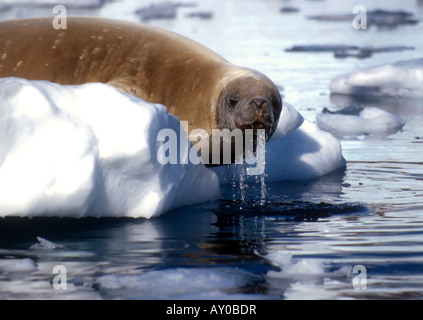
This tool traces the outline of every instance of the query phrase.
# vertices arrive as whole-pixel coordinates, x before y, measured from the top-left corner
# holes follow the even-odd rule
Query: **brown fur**
[[[91,82],[101,82],[110,84],[121,90],[150,102],[166,105],[171,113],[175,115],[182,121],[188,121],[190,130],[197,128],[205,129],[210,135],[212,129],[256,127],[265,128],[269,138],[275,129],[281,110],[281,97],[273,83],[265,76],[255,71],[235,66],[213,52],[197,43],[177,34],[142,24],[113,20],[104,18],[68,17],[67,29],[53,29],[52,18],[29,19],[0,22],[0,77],[20,77],[32,80],[44,80],[69,85],[76,85]],[[252,114],[251,99],[258,96],[263,97],[265,104],[261,111],[256,114],[256,120]],[[250,114],[246,119],[242,119],[245,112]],[[238,95],[236,100],[228,98],[234,95]]]

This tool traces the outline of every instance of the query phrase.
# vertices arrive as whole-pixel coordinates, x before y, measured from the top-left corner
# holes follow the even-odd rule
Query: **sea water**
[[[242,206],[239,191],[230,184],[221,184],[222,199],[179,209],[149,220],[126,218],[4,218],[0,224],[0,298],[89,299],[171,299],[368,299],[381,298],[404,299],[423,298],[423,174],[421,157],[423,149],[423,104],[421,100],[396,98],[371,100],[344,96],[330,96],[329,84],[336,77],[349,72],[421,57],[423,50],[423,43],[419,41],[423,24],[355,30],[350,23],[307,20],[308,15],[352,12],[356,1],[297,1],[291,4],[300,8],[298,13],[286,14],[278,13],[284,2],[253,0],[244,1],[222,0],[217,4],[215,0],[200,2],[197,10],[213,10],[214,18],[209,20],[189,19],[184,16],[194,8],[181,8],[176,19],[151,21],[155,25],[184,34],[206,45],[236,64],[258,69],[268,75],[281,89],[284,100],[292,104],[308,122],[316,123],[316,117],[325,107],[338,110],[353,103],[382,109],[406,121],[401,130],[386,136],[361,135],[340,138],[347,166],[344,171],[312,180],[277,182],[266,176],[266,204],[258,207],[255,199],[261,199],[261,182],[248,183]],[[405,45],[416,49],[402,52],[378,53],[367,59],[346,58],[337,60],[331,53],[292,53],[284,50],[296,45],[329,43],[365,46]],[[136,20],[135,9],[141,6],[138,1],[110,2],[99,10],[89,11],[89,14]],[[423,19],[423,9],[418,1],[389,2],[376,0],[366,2],[369,11],[379,8],[412,11],[419,19]],[[20,7],[1,13],[3,18],[50,14],[50,10]],[[63,265],[67,273],[67,290],[55,289],[52,285],[56,265]],[[366,272],[366,287],[356,286],[357,266]],[[297,176],[307,167],[304,161],[301,170],[291,166],[286,169]],[[280,158],[289,158],[290,154],[280,149]],[[292,141],[301,141],[302,134],[298,132]]]

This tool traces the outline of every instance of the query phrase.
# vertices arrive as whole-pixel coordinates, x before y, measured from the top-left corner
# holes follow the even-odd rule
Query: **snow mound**
[[[161,128],[170,128],[180,135],[180,123],[177,118],[169,114],[164,106],[151,104],[123,93],[108,85],[96,83],[77,86],[64,86],[42,81],[31,81],[15,78],[0,79],[0,216],[16,215],[23,216],[45,215],[50,216],[122,216],[150,218],[180,207],[220,198],[220,190],[217,176],[203,165],[183,164],[179,165],[161,164],[157,159],[157,151],[161,144],[156,139]]]

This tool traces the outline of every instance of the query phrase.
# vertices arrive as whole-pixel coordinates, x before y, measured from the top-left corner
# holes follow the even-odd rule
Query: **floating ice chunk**
[[[263,256],[256,253],[257,254],[262,257],[268,260],[273,264],[277,266],[282,267],[290,264],[292,259],[292,254],[291,252],[287,252],[280,250],[272,252],[271,252]]]
[[[96,281],[101,290],[124,299],[142,299],[146,297],[156,299],[172,299],[191,298],[197,294],[201,293],[203,298],[212,297],[226,296],[222,291],[239,288],[246,285],[250,280],[253,275],[245,271],[232,268],[180,268],[161,270],[148,271],[137,275],[107,275],[99,277]]]
[[[299,281],[291,284],[284,293],[284,299],[287,300],[336,300],[338,297],[338,292],[335,290],[328,290],[323,281],[316,282],[312,281]]]
[[[25,216],[46,215],[55,216],[124,216],[149,218],[180,207],[217,199],[220,195],[219,183],[215,174],[202,165],[162,165],[157,159],[157,151],[160,145],[157,140],[158,132],[164,128],[173,130],[180,137],[180,123],[177,118],[169,114],[164,106],[151,104],[123,93],[108,85],[95,83],[78,86],[63,86],[42,81],[31,81],[15,78],[0,79],[0,216],[16,215]]]
[[[331,281],[340,281],[345,282],[345,279],[352,276],[352,270],[351,266],[346,265],[336,269],[330,268],[326,262],[319,259],[313,259],[307,258],[294,261],[291,259],[292,255],[290,252],[280,250],[264,255],[259,255],[280,268],[280,271],[272,270],[266,273],[266,277],[270,287],[283,287],[289,284],[284,291],[284,299],[328,299],[336,297],[336,292],[332,293],[326,289],[324,283],[327,278]]]
[[[259,255],[264,258],[276,266],[280,267],[281,271],[269,271],[266,276],[273,277],[282,278],[292,276],[300,277],[305,276],[312,276],[321,275],[325,274],[324,265],[323,261],[314,259],[302,259],[296,262],[292,262],[292,253],[283,251],[275,251],[270,253],[263,256]]]
[[[312,278],[325,276],[338,277],[346,277],[351,275],[351,266],[344,266],[338,269],[331,271],[325,270],[326,266],[325,261],[318,259],[310,259],[312,258],[301,259],[297,261],[293,261],[291,252],[287,251],[278,250],[269,253],[265,255],[261,255],[256,252],[256,254],[272,263],[280,268],[280,271],[274,271],[272,270],[267,273],[267,276],[273,278]]]
[[[336,76],[330,83],[330,89],[332,94],[352,95],[382,97],[398,97],[419,98],[423,97],[423,59],[414,59],[412,60],[402,61],[392,64],[388,64],[374,67],[363,70],[355,70],[348,74]]]
[[[54,243],[41,237],[37,237],[38,243],[35,244],[30,247],[32,249],[45,249],[47,250],[60,249],[64,248],[64,246],[59,244]]]
[[[404,126],[405,122],[401,119],[394,115],[381,109],[373,107],[368,107],[357,110],[357,114],[351,114],[345,113],[341,110],[340,112],[331,112],[326,109],[316,117],[319,127],[323,130],[328,131],[338,136],[346,136],[373,135],[384,136],[392,134],[400,130]]]
[[[315,179],[328,174],[345,167],[346,162],[342,154],[342,149],[339,140],[329,133],[321,130],[314,124],[305,120],[301,126],[292,133],[281,139],[269,143],[266,149],[266,181],[283,181],[287,180],[296,181],[303,181]]]
[[[285,275],[310,276],[317,275],[321,275],[325,274],[324,265],[323,261],[312,259],[302,259],[297,262],[291,264],[287,266],[283,269],[283,274]]]
[[[25,259],[15,260],[11,262],[5,266],[1,267],[0,270],[1,272],[16,273],[28,273],[37,270],[37,266],[33,259],[27,258],[23,258]]]
[[[330,279],[330,281],[339,281],[340,278],[344,282],[353,275],[351,266],[345,265],[339,268],[332,268],[329,263],[320,259],[308,258],[298,259],[300,260],[292,259],[292,251],[278,250],[264,255],[256,254],[277,266],[281,270],[271,270],[267,272],[266,276],[269,286],[278,288],[286,286],[284,293],[284,299],[300,299],[305,297],[315,299],[328,299],[336,296],[336,291],[333,295],[324,288],[325,279]]]

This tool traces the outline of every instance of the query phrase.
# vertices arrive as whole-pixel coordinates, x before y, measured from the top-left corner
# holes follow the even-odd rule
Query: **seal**
[[[24,19],[0,22],[0,77],[19,77],[31,80],[45,80],[65,85],[77,85],[92,82],[98,82],[110,84],[120,90],[149,102],[162,104],[168,107],[169,112],[183,121],[188,121],[189,131],[200,128],[211,135],[213,129],[240,129],[245,133],[245,129],[264,129],[267,141],[276,129],[282,107],[282,101],[279,91],[270,79],[257,71],[233,65],[217,54],[194,41],[169,31],[137,23],[104,18],[84,17],[67,17],[67,29],[55,29],[52,25],[52,18]]]

